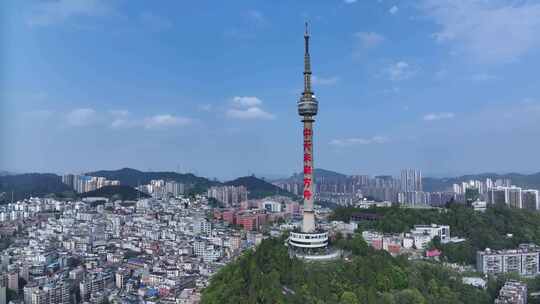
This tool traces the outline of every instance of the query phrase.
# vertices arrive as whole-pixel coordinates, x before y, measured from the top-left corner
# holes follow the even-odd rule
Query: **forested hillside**
[[[376,251],[368,247],[358,234],[354,239],[340,241],[339,246],[348,248],[354,252],[350,259],[327,263],[309,263],[289,258],[283,239],[267,239],[254,251],[250,251],[234,262],[226,266],[212,278],[210,286],[203,291],[202,303],[300,303],[350,303],[419,304],[426,303],[449,304],[469,303],[471,304],[492,303],[497,286],[492,286],[486,291],[463,285],[460,276],[454,272],[426,262],[411,263],[405,258],[394,258],[383,251]]]
[[[436,245],[443,250],[443,254],[452,262],[457,262],[471,264],[475,263],[475,255],[477,250],[483,250],[487,247],[493,249],[514,248],[523,243],[532,243],[540,244],[540,213],[510,208],[504,205],[498,205],[487,209],[485,213],[476,212],[472,209],[462,205],[454,204],[446,209],[437,209],[427,210],[423,209],[389,208],[358,209],[352,208],[339,208],[334,211],[333,219],[348,221],[353,213],[367,212],[382,215],[381,220],[374,222],[364,222],[359,229],[373,229],[388,233],[409,231],[416,224],[429,224],[433,223],[450,225],[451,236],[465,237],[467,241],[458,244]]]

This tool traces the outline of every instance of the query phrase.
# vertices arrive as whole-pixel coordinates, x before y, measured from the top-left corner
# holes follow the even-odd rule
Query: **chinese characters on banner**
[[[308,127],[305,127],[303,132],[304,138],[304,189],[303,196],[305,200],[310,200],[312,197],[312,175],[313,171],[312,166],[312,129]]]

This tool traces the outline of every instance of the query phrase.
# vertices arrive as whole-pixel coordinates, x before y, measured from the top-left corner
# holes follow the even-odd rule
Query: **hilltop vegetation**
[[[462,284],[460,274],[444,267],[438,263],[408,261],[404,255],[394,258],[384,251],[377,251],[367,246],[358,231],[352,239],[337,239],[333,245],[352,253],[351,259],[324,263],[308,263],[295,259],[290,259],[283,239],[267,239],[254,251],[250,251],[224,268],[212,278],[210,285],[203,292],[202,303],[370,303],[380,304],[435,303],[492,303],[507,276],[489,280],[487,291]],[[486,247],[497,249],[513,248],[522,243],[532,242],[540,244],[540,213],[508,208],[503,205],[491,207],[483,214],[461,205],[451,205],[448,209],[426,210],[391,208],[374,208],[370,209],[338,208],[333,215],[333,219],[348,221],[352,213],[366,212],[384,215],[380,221],[363,223],[359,229],[374,229],[389,233],[407,232],[413,225],[434,223],[451,225],[451,235],[468,238],[466,242],[455,244],[442,244],[433,241],[432,245],[443,250],[444,258],[451,262],[474,263],[476,250],[482,250]],[[540,279],[531,279],[529,283],[532,290],[539,290]]]
[[[265,239],[256,250],[247,252],[236,261],[226,266],[212,278],[210,286],[203,291],[202,303],[344,303],[419,304],[426,303],[451,304],[468,303],[473,304],[492,303],[493,296],[496,292],[495,288],[490,288],[489,292],[463,285],[460,277],[457,273],[426,262],[410,263],[404,258],[394,258],[383,251],[376,251],[368,247],[359,234],[353,238],[340,241],[339,245],[352,250],[353,254],[349,262],[343,260],[326,263],[306,263],[297,259],[290,259],[283,239]]]
[[[375,213],[383,216],[380,221],[364,223],[358,228],[362,230],[372,229],[388,233],[396,233],[407,232],[416,224],[429,224],[433,223],[450,225],[451,236],[465,237],[467,241],[456,244],[436,244],[443,252],[450,262],[456,262],[470,264],[475,264],[476,251],[488,248],[496,249],[515,248],[522,243],[533,243],[540,244],[540,213],[510,208],[504,205],[498,205],[487,209],[485,213],[476,212],[472,209],[460,204],[452,204],[446,209],[438,209],[426,210],[399,208],[376,208],[368,209],[340,208],[335,211],[332,219],[348,221],[352,213]],[[510,233],[513,237],[506,237]]]

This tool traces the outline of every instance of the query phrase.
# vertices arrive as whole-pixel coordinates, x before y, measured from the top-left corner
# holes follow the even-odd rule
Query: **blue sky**
[[[315,125],[315,166],[353,174],[396,174],[402,167],[418,167],[428,175],[449,175],[477,172],[540,172],[538,157],[540,126],[540,1],[480,0],[301,0],[167,1],[85,0],[25,1],[6,0],[1,2],[0,105],[0,169],[21,172],[70,172],[127,167],[142,169],[191,171],[203,176],[227,178],[253,173],[287,175],[301,170],[301,123],[295,106],[302,89],[304,20],[311,21],[314,86],[320,108]]]

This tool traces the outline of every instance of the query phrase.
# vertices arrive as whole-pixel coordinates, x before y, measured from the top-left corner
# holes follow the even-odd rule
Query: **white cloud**
[[[69,124],[73,126],[85,126],[93,124],[97,121],[97,114],[95,110],[90,108],[80,108],[72,111],[68,113],[66,118],[68,123]]]
[[[157,115],[143,119],[143,124],[146,129],[158,129],[171,127],[184,126],[191,124],[193,122],[191,118],[176,116],[169,114],[163,114],[161,115]]]
[[[479,82],[485,82],[495,80],[498,78],[494,75],[486,73],[479,73],[471,76],[471,80]]]
[[[312,78],[313,82],[313,84],[318,85],[335,85],[339,81],[339,77],[335,76],[330,77],[326,78],[320,77],[314,75]]]
[[[343,147],[359,145],[381,144],[383,144],[389,142],[389,140],[387,137],[379,136],[375,136],[371,138],[353,138],[339,139],[335,139],[330,142],[330,146],[331,145],[339,147]]]
[[[373,48],[384,42],[385,38],[385,37],[377,33],[373,32],[358,32],[353,35],[359,40],[360,46],[361,48],[368,49]]]
[[[124,128],[136,126],[134,122],[127,119],[121,118],[115,118],[111,123],[111,127],[114,128]]]
[[[110,110],[109,113],[112,117],[112,121],[110,125],[113,128],[124,128],[133,127],[137,125],[137,122],[131,119],[130,118],[131,113],[127,110]]]
[[[39,2],[33,6],[29,15],[26,20],[27,24],[31,26],[45,26],[64,22],[68,19],[81,16],[88,17],[104,16],[108,14],[112,11],[108,1],[100,0],[59,0],[55,1]]]
[[[273,119],[276,117],[274,115],[265,111],[258,107],[248,107],[250,108],[242,109],[229,109],[226,113],[228,117],[238,119],[243,119],[247,120],[252,119],[262,119],[266,120]]]
[[[453,48],[452,52],[465,54],[474,60],[481,63],[502,63],[514,61],[540,45],[540,3],[533,1],[508,1],[504,0],[496,1],[474,0],[423,0],[423,10],[440,26],[440,30],[433,35],[438,42],[448,44]]]
[[[357,0],[345,0],[343,1],[347,4],[352,4],[357,2]]]
[[[276,117],[274,115],[268,112],[264,111],[261,107],[263,101],[256,97],[244,96],[237,96],[232,99],[232,108],[228,109],[226,112],[227,117],[237,119],[243,119],[247,120],[252,119],[273,119]]]
[[[256,97],[250,96],[235,96],[237,97],[233,97],[233,105],[237,107],[247,107],[258,106],[262,104],[262,100]]]
[[[399,10],[399,8],[395,5],[393,6],[389,9],[389,13],[393,15],[395,15]]]
[[[407,62],[403,61],[399,61],[383,69],[383,74],[384,74],[392,81],[397,81],[404,80],[408,79],[413,76],[416,72]]]
[[[433,121],[447,119],[451,119],[455,117],[455,114],[450,112],[442,112],[440,113],[431,113],[424,115],[423,120],[428,121]]]

